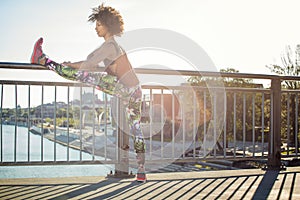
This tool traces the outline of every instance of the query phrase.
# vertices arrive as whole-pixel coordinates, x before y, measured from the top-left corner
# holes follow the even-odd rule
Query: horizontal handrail
[[[78,82],[59,82],[53,81],[55,82],[43,81],[29,81],[9,80],[0,80],[1,84],[8,85],[36,85],[55,86],[67,86],[82,87],[86,86],[86,84]],[[170,89],[177,90],[187,88],[187,89],[191,89],[208,90],[208,88],[207,87],[197,86],[183,86],[185,85],[179,86],[170,86],[150,85],[142,85],[143,90],[144,89],[154,89],[152,90],[159,89],[166,89],[166,90]],[[270,90],[269,89],[261,88],[249,88],[225,87],[226,92],[227,91],[232,91],[239,92],[237,91],[250,92],[256,92],[254,91],[263,92],[270,92]],[[209,87],[218,90],[224,90],[224,88],[220,87]],[[293,92],[293,90],[290,90],[286,92]]]
[[[289,80],[300,81],[300,77],[298,76],[290,76],[270,75],[262,74],[240,73],[219,72],[209,71],[204,71],[182,70],[174,70],[158,69],[138,68],[134,68],[135,72],[139,74],[149,74],[170,75],[176,75],[193,76],[214,77],[219,77],[236,78],[257,79],[272,79]],[[0,62],[0,69],[18,69],[39,70],[49,70],[44,67],[40,65],[33,64],[27,63],[3,62]],[[91,70],[94,71],[98,71],[100,72],[104,70],[104,68],[100,66],[97,70],[93,69]],[[89,69],[84,69],[87,70]]]
[[[28,81],[10,80],[0,80],[1,84],[10,85],[37,85],[54,86],[74,86],[78,87],[82,86],[86,86],[86,84],[78,82],[60,82],[52,81],[54,82],[44,81]]]

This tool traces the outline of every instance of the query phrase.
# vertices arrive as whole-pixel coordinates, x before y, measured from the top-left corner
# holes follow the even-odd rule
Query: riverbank
[[[111,164],[85,164],[81,165],[80,161],[104,160],[103,157],[96,156],[94,157],[89,153],[77,150],[77,148],[69,148],[65,145],[59,144],[57,139],[57,145],[52,141],[45,137],[51,135],[46,134],[41,137],[41,135],[35,134],[28,132],[28,127],[17,127],[17,132],[14,125],[2,125],[2,139],[3,143],[2,150],[2,162],[0,168],[0,179],[7,178],[30,178],[53,177],[89,176],[106,176],[110,171],[115,169],[115,166]],[[54,163],[49,165],[46,164],[36,165],[35,162],[39,163],[43,162],[48,163]],[[71,161],[78,162],[78,164],[68,164],[68,161]],[[24,166],[17,163],[29,163]],[[61,161],[66,164],[60,165]],[[9,165],[5,163],[14,163]],[[57,163],[53,161],[59,161]]]
[[[107,128],[107,132],[101,131],[104,129],[96,130],[91,127],[87,127],[80,130],[78,129],[58,127],[55,128],[53,125],[44,124],[43,128],[40,126],[31,126],[30,130],[33,134],[42,135],[43,131],[43,137],[48,140],[67,147],[70,148],[88,153],[92,155],[97,156],[103,157],[109,159],[116,159],[116,154],[115,136],[113,133],[113,128],[109,126]]]

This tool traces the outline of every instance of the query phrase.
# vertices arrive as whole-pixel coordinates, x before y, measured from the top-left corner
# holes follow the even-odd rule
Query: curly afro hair
[[[120,36],[123,32],[124,28],[123,27],[124,24],[123,19],[119,12],[113,8],[109,6],[104,6],[104,4],[101,4],[101,5],[97,7],[92,9],[93,11],[93,13],[89,16],[88,21],[92,22],[99,21],[106,27],[111,34]]]

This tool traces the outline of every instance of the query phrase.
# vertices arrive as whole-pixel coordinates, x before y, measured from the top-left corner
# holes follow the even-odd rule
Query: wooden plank
[[[143,184],[136,182],[134,178],[126,179],[122,179],[98,177],[42,178],[20,179],[0,179],[0,199],[16,199],[20,198],[43,199],[61,198],[68,199],[85,199],[96,198],[103,199],[107,198],[116,199],[130,199],[134,198],[147,199],[188,199],[192,198],[233,199],[249,199],[263,197],[266,199],[290,199],[299,199],[300,195],[300,167],[293,167],[283,171],[264,171],[259,169],[237,170],[227,170],[194,172],[181,172],[163,173],[147,174],[148,181]]]

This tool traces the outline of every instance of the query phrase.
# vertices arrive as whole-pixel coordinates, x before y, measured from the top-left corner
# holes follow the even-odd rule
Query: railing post
[[[271,81],[272,98],[271,107],[271,132],[269,136],[268,155],[268,169],[272,170],[273,169],[280,169],[281,167],[281,82],[280,78],[273,78]]]

